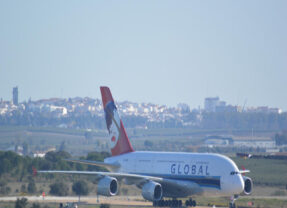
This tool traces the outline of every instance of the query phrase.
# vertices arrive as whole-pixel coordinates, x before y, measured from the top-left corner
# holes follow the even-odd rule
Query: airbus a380
[[[175,200],[178,198],[192,197],[197,195],[216,196],[231,196],[230,207],[236,207],[234,202],[240,194],[250,194],[252,190],[253,184],[251,178],[244,176],[243,174],[250,171],[244,170],[239,170],[236,164],[228,157],[218,154],[200,153],[166,152],[134,151],[126,133],[123,123],[119,116],[113,97],[108,87],[100,87],[108,132],[109,132],[111,149],[112,156],[107,158],[102,162],[82,160],[67,160],[72,162],[83,163],[91,165],[101,166],[106,168],[111,172],[75,171],[60,171],[56,170],[50,171],[38,171],[38,173],[55,173],[96,175],[98,179],[97,194],[107,196],[113,196],[118,193],[119,181],[121,181],[128,185],[135,185],[140,188],[144,199],[152,201],[154,206],[182,206],[182,200]],[[185,203],[186,206],[196,206],[196,202],[190,198]],[[173,200],[164,200],[164,198],[170,198]]]

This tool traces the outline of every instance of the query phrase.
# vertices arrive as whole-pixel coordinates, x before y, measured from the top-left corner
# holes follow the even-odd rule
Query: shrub
[[[32,193],[30,194],[36,193],[37,190],[36,187],[34,180],[31,180],[28,184],[27,191],[28,189],[28,193]]]
[[[100,208],[110,208],[110,205],[108,204],[102,204],[101,203]]]
[[[21,198],[20,200],[18,197],[15,203],[15,208],[25,208],[26,207],[28,203],[28,199],[26,198]]]
[[[67,196],[69,192],[69,188],[68,185],[62,182],[56,182],[50,185],[50,194],[60,196]]]

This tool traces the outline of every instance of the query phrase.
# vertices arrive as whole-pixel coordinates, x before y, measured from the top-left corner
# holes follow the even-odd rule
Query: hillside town
[[[237,126],[250,128],[247,123],[249,118],[252,116],[256,127],[256,119],[262,126],[262,116],[265,117],[263,121],[269,124],[264,124],[264,128],[280,129],[286,121],[286,112],[282,112],[280,108],[271,108],[267,106],[255,107],[236,106],[228,105],[225,101],[221,101],[218,97],[205,98],[204,104],[204,108],[191,109],[188,104],[181,103],[174,107],[169,107],[165,105],[160,105],[149,103],[137,103],[128,101],[124,101],[116,103],[118,107],[119,112],[126,121],[127,126],[140,128],[165,127],[201,127],[205,128],[209,126],[219,128],[224,128],[227,123],[222,126],[218,126],[219,122],[215,123],[219,118],[214,119],[214,114],[218,117],[233,117],[233,120],[240,117],[243,126]],[[66,98],[56,98],[44,99],[32,101],[31,99],[20,103],[18,100],[18,86],[13,89],[12,101],[8,101],[0,100],[0,123],[3,125],[11,125],[54,126],[66,128],[87,128],[95,126],[101,128],[102,125],[90,125],[73,121],[72,118],[77,118],[81,117],[86,118],[86,124],[89,119],[102,121],[104,113],[101,100],[97,98],[82,97]],[[233,125],[229,123],[228,125]]]

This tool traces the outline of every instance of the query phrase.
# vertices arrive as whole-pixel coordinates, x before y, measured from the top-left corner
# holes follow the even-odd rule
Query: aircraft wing
[[[109,170],[114,170],[120,168],[120,165],[118,164],[113,164],[97,161],[86,160],[70,159],[63,159],[66,161],[75,163],[79,163],[84,164],[97,166],[107,168]]]
[[[197,193],[197,194],[202,192],[202,190],[199,185],[195,182],[189,181],[184,181],[172,179],[167,179],[167,178],[136,174],[122,173],[108,172],[86,171],[70,171],[52,170],[48,170],[46,171],[37,171],[37,173],[49,173],[54,174],[52,173],[65,174],[76,174],[89,175],[93,175],[97,177],[97,179],[100,179],[106,176],[112,177],[116,178],[121,181],[122,179],[128,185],[133,185],[131,184],[137,185],[140,189],[146,183],[150,181],[153,181],[159,183],[163,186],[163,190],[167,191],[166,195],[170,194],[173,195],[177,193],[181,193],[181,196],[184,192],[187,196]]]
[[[49,173],[54,174],[52,173],[67,174],[75,174],[90,175],[94,175],[99,177],[100,178],[106,176],[114,177],[120,180],[125,179],[131,182],[136,184],[139,182],[150,180],[159,182],[163,180],[163,178],[159,177],[148,176],[135,174],[122,173],[108,172],[87,171],[70,171],[52,170],[42,171],[44,170],[40,171],[37,171],[37,173]]]

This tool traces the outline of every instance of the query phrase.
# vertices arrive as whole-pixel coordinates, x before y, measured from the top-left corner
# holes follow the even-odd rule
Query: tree
[[[50,185],[50,194],[60,196],[66,196],[68,195],[69,189],[68,185],[62,182],[56,182]]]
[[[17,201],[15,203],[15,208],[25,208],[26,207],[28,203],[28,199],[26,198],[20,198],[22,199],[17,198]]]
[[[32,206],[32,208],[41,208],[40,204],[36,203],[33,203]]]
[[[80,200],[80,196],[83,195],[88,195],[89,192],[88,185],[86,182],[87,181],[81,180],[79,181],[75,181],[77,182],[73,183],[72,188],[73,192],[75,192],[79,197],[79,202]]]
[[[24,155],[28,155],[29,153],[29,147],[27,143],[28,142],[25,142],[22,144],[23,148],[23,153]]]
[[[21,186],[21,192],[26,192],[26,186],[27,185],[23,184]]]
[[[65,151],[66,149],[66,142],[64,141],[62,141],[60,147],[59,146],[59,151]]]
[[[7,182],[5,180],[1,180],[0,183],[0,194],[6,195],[10,193],[11,191],[11,189],[8,185],[7,187]]]
[[[63,159],[70,158],[71,156],[68,152],[62,151],[55,152],[51,151],[52,152],[48,152],[45,156],[45,158],[46,160],[54,163],[59,162]]]
[[[100,208],[110,208],[110,205],[108,204],[102,204],[101,203]]]
[[[91,152],[87,154],[86,160],[102,161],[104,161],[104,158],[111,156],[110,155],[110,153],[104,152]],[[106,171],[106,169],[101,167],[95,166],[88,166],[88,170],[91,171]]]
[[[36,193],[37,190],[36,187],[34,180],[30,180],[28,184],[27,191],[28,189],[28,193],[32,193],[30,194]]]

